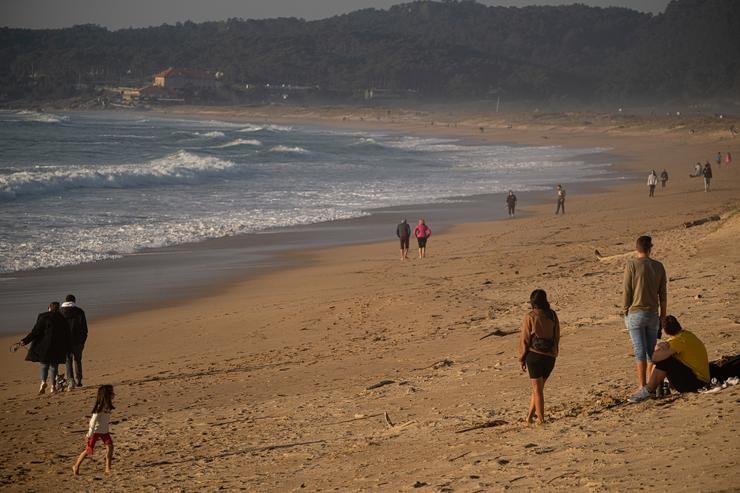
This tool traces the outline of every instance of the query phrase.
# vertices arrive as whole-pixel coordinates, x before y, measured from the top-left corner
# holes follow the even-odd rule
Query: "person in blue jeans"
[[[623,309],[625,316],[625,325],[629,332],[633,347],[638,387],[637,393],[645,387],[648,375],[652,369],[652,355],[658,339],[660,321],[665,318],[667,311],[667,280],[665,268],[660,262],[650,257],[653,246],[651,236],[640,236],[636,242],[636,256],[627,261],[624,272]]]
[[[24,346],[30,344],[26,360],[40,363],[40,372],[41,382],[38,394],[43,394],[47,387],[47,376],[51,378],[50,393],[59,390],[56,386],[56,379],[59,364],[65,363],[70,346],[70,336],[67,322],[60,312],[60,306],[58,302],[51,302],[48,307],[48,311],[38,315],[37,320],[31,332],[19,342]]]

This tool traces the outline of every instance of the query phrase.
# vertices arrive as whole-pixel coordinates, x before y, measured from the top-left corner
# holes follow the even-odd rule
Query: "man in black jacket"
[[[51,393],[56,390],[57,365],[65,362],[66,357],[69,352],[70,342],[69,327],[65,319],[60,313],[60,307],[58,302],[51,302],[47,311],[38,315],[37,320],[31,332],[21,340],[21,346],[31,344],[25,360],[40,363],[41,385],[39,389],[39,394],[43,394],[47,388],[46,377],[51,376]]]
[[[85,313],[82,309],[76,306],[76,299],[74,295],[68,294],[62,306],[60,311],[69,324],[71,343],[70,351],[66,359],[66,374],[68,381],[68,391],[73,388],[82,386],[82,354],[88,333],[88,330]]]

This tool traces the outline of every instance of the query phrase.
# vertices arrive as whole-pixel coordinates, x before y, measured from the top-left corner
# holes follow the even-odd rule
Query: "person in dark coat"
[[[82,360],[82,354],[88,333],[88,330],[85,313],[82,309],[76,306],[76,297],[69,293],[61,307],[61,313],[67,321],[69,325],[70,335],[70,350],[66,360],[66,376],[68,380],[68,386],[67,390],[82,386],[83,369]]]
[[[70,349],[70,333],[68,323],[60,312],[60,306],[58,302],[51,302],[47,311],[38,315],[36,323],[31,332],[20,341],[21,345],[31,344],[25,360],[40,363],[41,386],[38,394],[43,394],[47,386],[46,380],[51,372],[51,393],[56,390],[55,385],[58,369],[58,364],[65,363]]]

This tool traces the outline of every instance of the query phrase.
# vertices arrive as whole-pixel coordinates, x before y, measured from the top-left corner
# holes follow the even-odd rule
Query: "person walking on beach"
[[[508,215],[512,218],[515,214],[515,208],[517,200],[517,198],[515,194],[510,189],[506,198],[506,203],[508,210]]]
[[[645,400],[653,396],[657,388],[667,377],[672,388],[678,392],[695,392],[710,383],[710,374],[707,351],[702,341],[690,331],[683,329],[677,319],[673,316],[667,316],[662,323],[662,329],[670,337],[665,341],[658,342],[653,353],[653,361],[655,366],[646,385],[637,393],[630,397],[629,401],[635,403]]]
[[[658,179],[655,170],[652,170],[648,177],[647,181],[647,185],[649,188],[649,195],[650,197],[654,197],[654,192],[658,182]]]
[[[704,184],[705,192],[708,192],[710,188],[710,184],[712,177],[712,172],[711,167],[709,162],[706,162],[706,163],[702,171],[702,173],[704,180]]]
[[[65,363],[70,345],[70,334],[67,322],[60,312],[60,305],[56,301],[49,304],[48,311],[38,315],[37,320],[31,332],[19,342],[23,346],[31,344],[26,357],[26,361],[36,362],[40,364],[40,375],[41,379],[39,394],[43,394],[47,387],[47,377],[51,378],[50,392],[53,393],[57,390],[56,385],[59,364]]]
[[[522,371],[528,371],[531,385],[531,394],[529,408],[526,417],[526,421],[529,425],[536,418],[538,424],[544,424],[544,386],[554,367],[559,348],[560,330],[559,320],[555,311],[551,309],[545,290],[537,289],[531,293],[530,298],[531,311],[524,316],[520,330],[519,357]]]
[[[426,246],[428,238],[431,236],[431,230],[426,224],[424,219],[420,218],[418,223],[413,232],[414,236],[417,240],[419,249],[419,258],[422,259],[426,257]]]
[[[68,380],[68,385],[67,390],[82,386],[83,371],[82,358],[82,354],[88,334],[88,330],[85,312],[80,308],[76,306],[76,299],[74,295],[69,294],[61,306],[61,313],[68,322],[70,333],[70,350],[66,360],[66,376]]]
[[[715,162],[716,162],[718,166],[720,166],[722,161],[722,155],[720,151],[718,151],[715,157]]]
[[[732,162],[732,157],[731,152],[727,152],[725,156],[725,161],[726,167],[730,167],[729,166]]]
[[[651,360],[656,343],[661,320],[665,318],[667,307],[667,280],[665,268],[662,263],[650,257],[653,246],[651,236],[640,236],[636,241],[636,257],[629,259],[625,264],[623,287],[623,309],[625,325],[629,332],[633,348],[638,387],[638,393],[646,385],[648,372],[648,364]]]
[[[668,180],[668,174],[666,169],[664,169],[661,174],[660,176],[661,184],[661,188],[665,188],[666,184],[666,183]]]
[[[565,209],[564,205],[565,201],[565,191],[562,186],[559,183],[557,186],[557,204],[556,215],[560,213],[561,209],[563,214],[565,214]]]
[[[105,474],[111,473],[111,464],[113,457],[113,442],[109,430],[110,418],[111,412],[114,408],[113,404],[114,392],[112,385],[103,385],[98,388],[96,402],[92,410],[92,416],[89,423],[89,428],[85,438],[86,444],[86,448],[78,457],[75,463],[72,467],[73,475],[77,477],[81,465],[85,458],[93,455],[95,445],[98,440],[102,441],[106,449],[105,464]]]
[[[407,222],[406,218],[403,218],[401,222],[397,226],[396,234],[400,241],[400,249],[401,261],[408,259],[409,242],[411,231],[410,225]]]

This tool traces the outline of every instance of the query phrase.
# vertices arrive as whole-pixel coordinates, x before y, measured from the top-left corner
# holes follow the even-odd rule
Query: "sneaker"
[[[45,381],[42,381],[40,386],[38,394],[41,395],[45,393],[45,388],[46,390],[47,385]]]
[[[655,395],[645,386],[628,398],[629,402],[634,403],[641,402],[650,398]]]
[[[57,392],[56,386],[52,385],[51,387],[50,385],[49,393],[52,394],[56,392]]]

